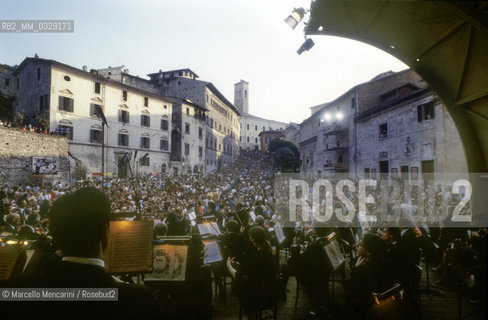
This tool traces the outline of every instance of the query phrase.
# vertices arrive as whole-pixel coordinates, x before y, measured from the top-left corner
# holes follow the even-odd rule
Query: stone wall
[[[13,185],[20,183],[41,183],[59,181],[66,181],[69,177],[68,152],[68,145],[65,137],[47,135],[15,129],[0,127],[0,185],[6,184]],[[36,173],[35,163],[38,160],[47,165],[40,168],[39,173]],[[47,173],[42,173],[46,169]]]

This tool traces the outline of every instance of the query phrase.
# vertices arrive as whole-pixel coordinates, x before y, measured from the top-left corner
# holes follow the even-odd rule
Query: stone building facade
[[[243,114],[241,117],[241,134],[239,144],[242,149],[255,150],[262,150],[260,140],[260,133],[268,131],[284,130],[286,126],[286,123],[270,120],[265,119],[249,114]]]
[[[406,84],[384,93],[382,103],[358,115],[356,119],[358,133],[358,170],[367,178],[393,177],[414,183],[420,179],[427,181],[431,179],[441,180],[453,173],[462,173],[467,172],[466,161],[460,138],[452,120],[442,103],[430,88],[418,88],[410,84]]]
[[[25,183],[29,184],[33,182],[43,183],[48,182],[55,183],[59,181],[67,181],[69,176],[68,146],[67,139],[61,136],[41,134],[12,128],[7,128],[0,126],[0,184],[17,185],[20,183]]]
[[[398,175],[404,170],[403,177],[408,177],[419,175],[423,172],[431,171],[440,172],[466,172],[466,163],[458,132],[445,108],[419,76],[410,69],[399,72],[387,72],[379,75],[368,82],[357,85],[333,101],[312,107],[312,115],[300,124],[298,144],[301,154],[301,173],[308,176],[332,176],[339,172],[354,177],[379,177],[379,172],[388,173],[388,177]],[[417,108],[433,108],[438,117],[424,121],[418,121]],[[447,156],[447,148],[452,149],[452,157]]]
[[[0,96],[7,97],[14,97],[15,95],[17,83],[15,78],[10,70],[5,70],[0,68]]]
[[[259,138],[260,133],[265,131],[284,130],[287,125],[286,123],[262,118],[249,114],[249,83],[243,80],[242,80],[234,85],[234,104],[239,110],[241,114],[240,133],[239,147],[242,149],[255,150],[260,149],[262,145]]]
[[[205,159],[206,113],[208,110],[195,103],[186,100],[182,100],[173,106],[173,115],[172,117],[173,129],[171,133],[171,140],[172,151],[171,156],[173,171],[178,171],[184,173],[190,173],[205,172]]]
[[[104,170],[107,175],[128,176],[131,170],[135,174],[156,173],[170,166],[170,158],[171,148],[170,143],[172,106],[177,100],[160,96],[103,76],[95,70],[79,69],[51,60],[27,57],[15,71],[18,84],[16,92],[16,111],[27,114],[38,113],[48,118],[50,131],[57,130],[67,135],[70,153],[83,164],[88,174],[99,175],[102,170],[102,137],[105,137]],[[96,114],[96,106],[100,106],[107,118],[107,126],[102,127],[102,121]],[[165,119],[169,123],[167,128],[161,126]],[[163,141],[167,141],[169,148],[163,148]]]
[[[178,69],[180,70],[162,71],[148,75],[152,82],[161,86],[160,91],[162,95],[186,99],[208,110],[206,114],[205,157],[206,171],[210,171],[229,164],[238,156],[239,150],[238,146],[240,134],[240,119],[241,115],[238,109],[224,97],[217,88],[210,82],[198,80],[198,75],[189,69]]]
[[[264,131],[260,132],[259,136],[260,140],[260,150],[267,151],[271,142],[272,141],[276,138],[281,139],[285,139],[285,132],[280,130],[274,130],[270,131]]]

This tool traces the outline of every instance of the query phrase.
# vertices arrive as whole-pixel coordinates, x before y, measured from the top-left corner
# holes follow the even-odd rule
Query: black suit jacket
[[[84,302],[80,301],[72,302],[6,302],[0,303],[2,314],[2,319],[59,319],[66,319],[70,318],[81,319],[154,319],[156,312],[150,291],[144,287],[120,283],[114,280],[102,267],[77,263],[56,261],[44,273],[21,278],[5,283],[0,283],[0,287],[47,288],[118,288],[118,301],[108,301]]]

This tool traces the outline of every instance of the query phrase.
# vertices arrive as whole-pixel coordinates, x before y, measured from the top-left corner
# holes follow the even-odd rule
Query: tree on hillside
[[[276,138],[271,141],[268,151],[273,155],[273,157],[276,166],[282,171],[287,172],[296,172],[300,165],[300,155],[299,151],[297,147],[293,142],[282,139]]]

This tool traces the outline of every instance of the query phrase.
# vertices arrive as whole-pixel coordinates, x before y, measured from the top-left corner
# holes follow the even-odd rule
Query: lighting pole
[[[103,182],[104,180],[104,173],[105,169],[104,167],[105,157],[104,153],[105,145],[105,126],[103,122],[102,123],[102,158],[101,156],[102,162],[101,168],[102,178],[102,188],[104,184]]]
[[[108,126],[107,121],[102,108],[100,105],[95,105],[94,114],[101,118],[102,122],[102,156],[101,158],[102,162],[101,166],[102,182],[102,189],[104,188],[104,184],[105,158],[104,150],[105,148],[105,126],[109,127]]]

